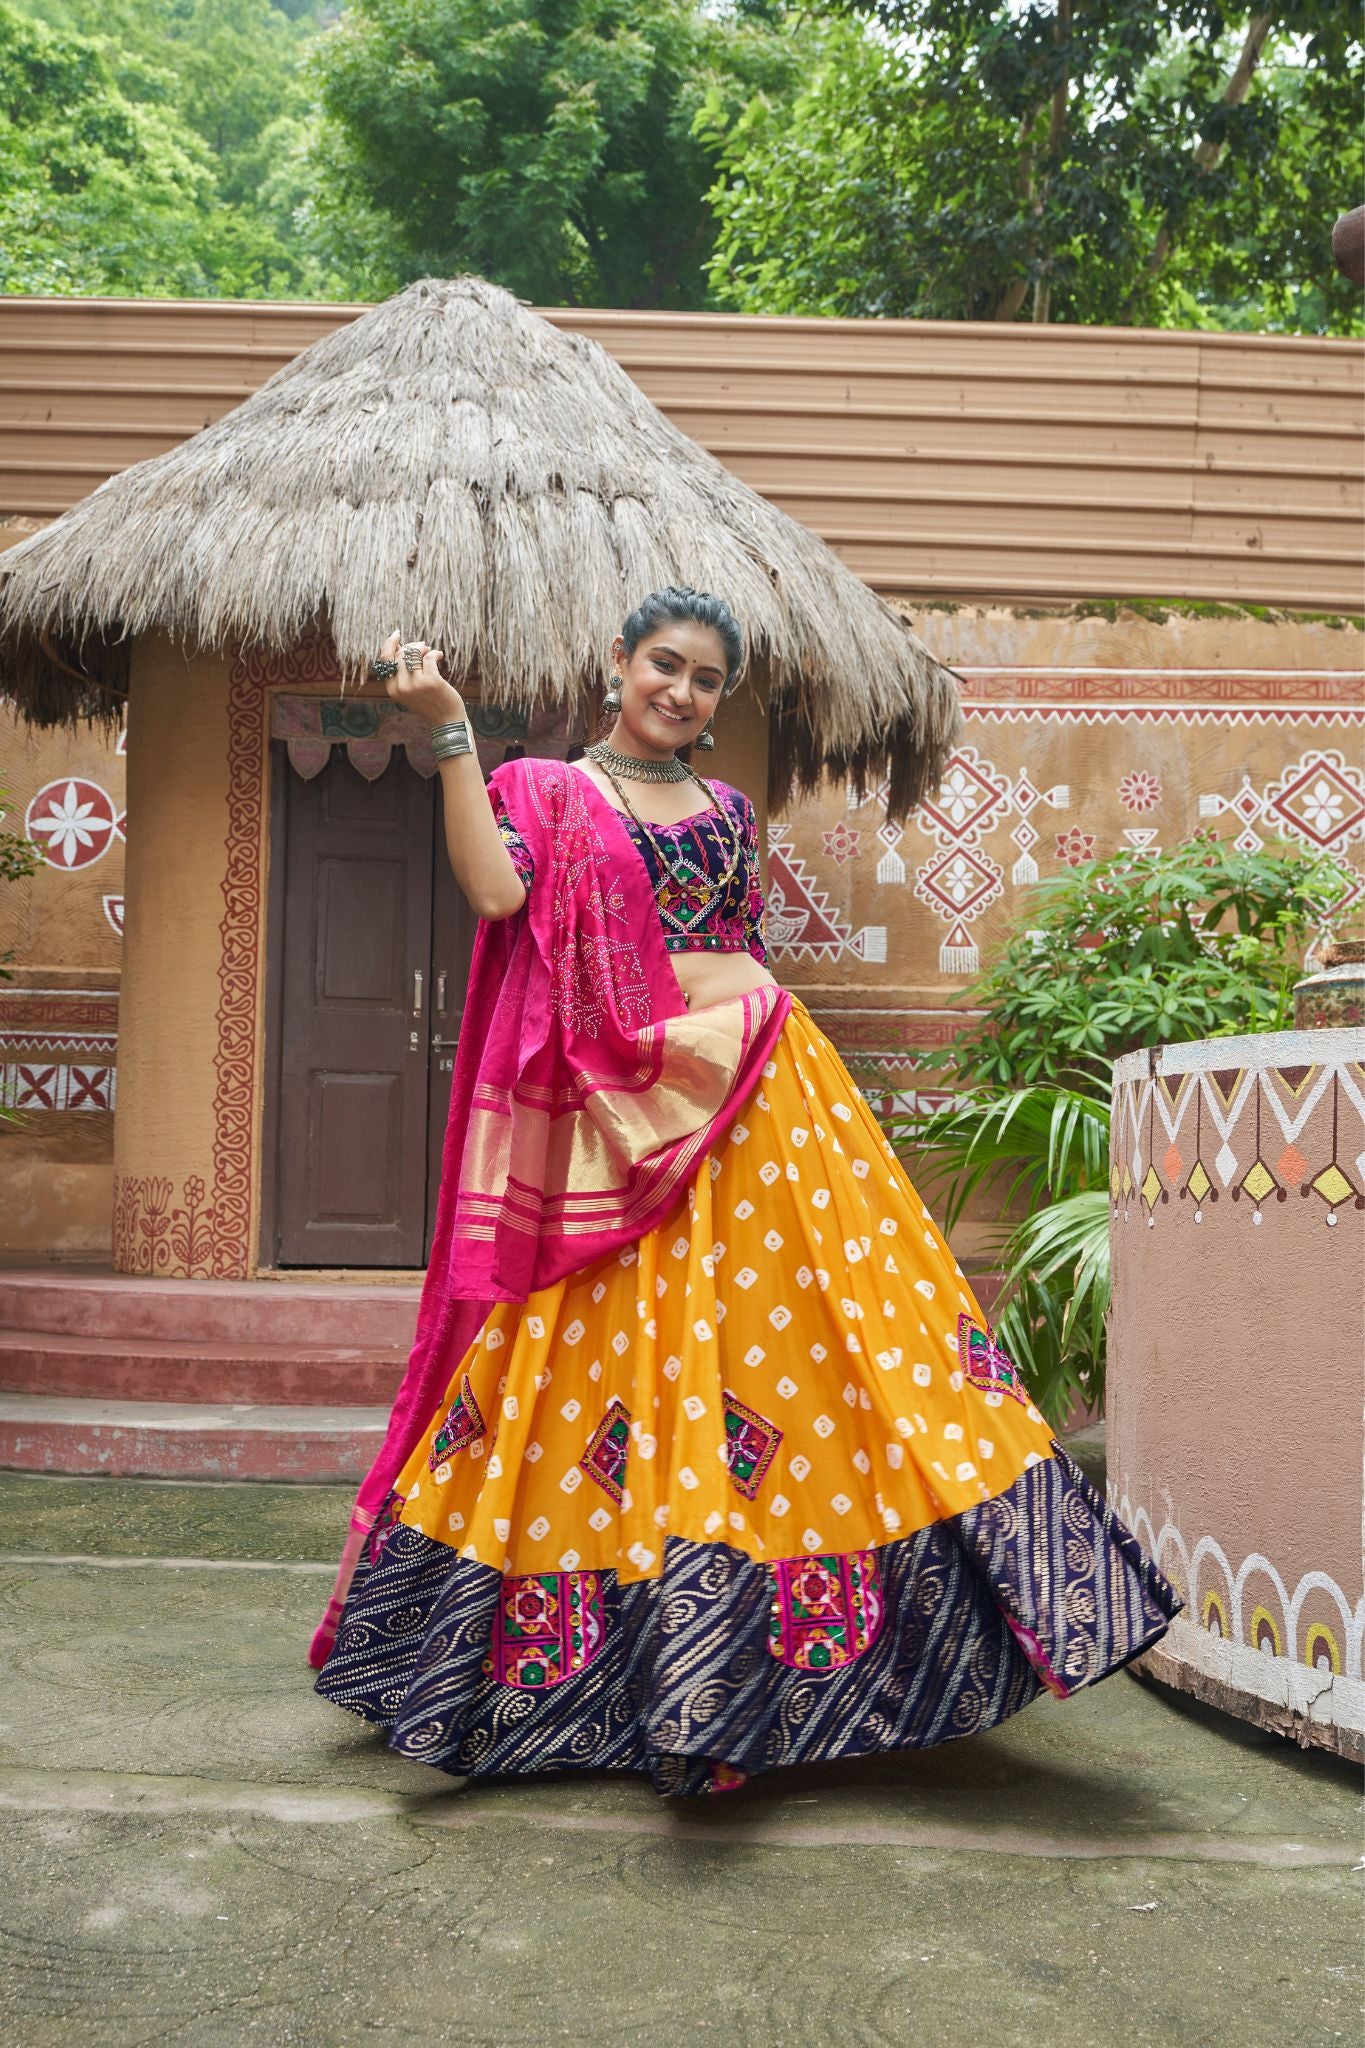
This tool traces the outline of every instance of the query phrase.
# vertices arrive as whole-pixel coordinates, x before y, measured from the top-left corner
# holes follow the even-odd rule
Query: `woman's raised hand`
[[[408,653],[420,648],[420,665],[409,671],[401,633],[395,630],[381,649],[382,658],[397,663],[397,672],[385,681],[387,695],[403,709],[413,712],[432,726],[466,716],[466,705],[460,693],[440,672],[438,664],[443,658],[443,651],[420,641],[406,643]]]

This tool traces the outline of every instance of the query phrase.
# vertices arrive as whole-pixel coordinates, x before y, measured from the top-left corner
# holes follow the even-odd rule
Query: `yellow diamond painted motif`
[[[1332,1164],[1315,1177],[1310,1184],[1330,1205],[1336,1205],[1351,1196],[1354,1191],[1352,1185],[1336,1165]]]
[[[1120,1194],[1121,1180],[1118,1167],[1115,1163],[1111,1168],[1110,1184],[1112,1197],[1117,1200]]]
[[[1132,1185],[1131,1176],[1128,1167],[1125,1165],[1122,1178],[1122,1191],[1125,1196],[1129,1195],[1132,1190]]]
[[[1188,1183],[1189,1189],[1197,1203],[1202,1203],[1210,1188],[1211,1182],[1204,1169],[1201,1162],[1196,1162]]]
[[[1258,1159],[1245,1177],[1241,1187],[1257,1202],[1261,1202],[1276,1186],[1276,1182],[1262,1161]]]
[[[1149,1166],[1141,1186],[1141,1193],[1150,1208],[1154,1206],[1162,1187],[1160,1177],[1153,1166]]]

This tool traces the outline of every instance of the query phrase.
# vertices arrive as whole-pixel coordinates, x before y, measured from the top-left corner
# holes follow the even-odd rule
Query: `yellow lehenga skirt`
[[[487,1316],[396,1488],[392,1522],[358,1574],[319,1691],[390,1728],[393,1748],[463,1774],[606,1767],[645,1769],[665,1791],[711,1790],[771,1765],[933,1742],[991,1725],[1046,1689],[1063,1695],[1106,1674],[1160,1635],[1179,1606],[1173,1592],[1059,1446],[988,1326],[961,1269],[834,1048],[797,1000],[758,1087],[668,1220],[628,1247]]]

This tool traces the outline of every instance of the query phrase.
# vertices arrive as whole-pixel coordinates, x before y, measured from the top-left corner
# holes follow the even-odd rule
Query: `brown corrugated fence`
[[[828,321],[556,310],[546,317],[599,340],[682,429],[781,507],[822,535],[855,571],[888,596],[1055,602],[1106,596],[1220,601],[1358,611],[1363,603],[1365,356],[1356,342],[1283,337],[935,322]],[[363,307],[0,298],[0,515],[53,516],[119,469],[169,447],[239,402],[299,350]]]

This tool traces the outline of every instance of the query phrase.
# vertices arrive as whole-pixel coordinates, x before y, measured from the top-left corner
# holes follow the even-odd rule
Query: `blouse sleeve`
[[[747,888],[743,914],[746,945],[751,956],[763,966],[769,964],[765,930],[765,901],[760,870],[757,816],[751,800],[746,796],[742,799],[744,811],[742,837]]]
[[[528,896],[531,890],[534,874],[534,864],[529,850],[508,815],[500,791],[490,790],[498,831]]]

